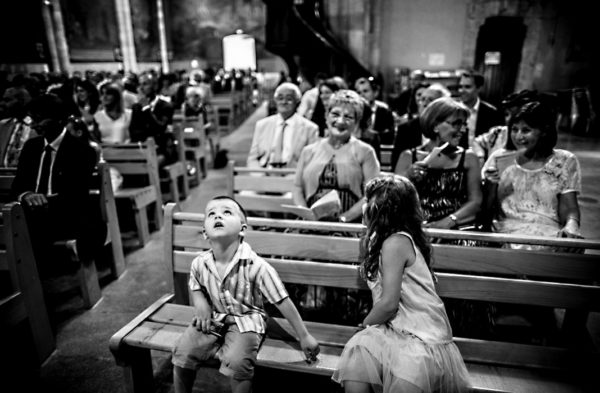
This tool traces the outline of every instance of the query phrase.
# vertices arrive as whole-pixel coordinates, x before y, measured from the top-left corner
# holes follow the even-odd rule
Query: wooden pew
[[[594,255],[565,254],[493,248],[483,250],[449,245],[434,245],[434,251],[438,293],[444,298],[469,299],[595,311],[600,311],[600,286],[590,284],[600,278],[600,268]],[[187,282],[191,263],[198,252],[208,248],[209,244],[201,235],[203,218],[201,214],[178,212],[176,205],[168,204],[165,211],[165,257],[167,280],[173,285],[174,293],[165,295],[116,333],[110,340],[110,348],[118,364],[123,367],[126,382],[130,392],[151,391],[153,382],[151,350],[170,352],[177,339],[192,319],[193,309],[189,305]],[[591,370],[597,370],[600,363],[599,353],[591,348],[566,348],[460,338],[454,338],[466,362],[475,391],[571,392],[578,391],[587,383],[595,384],[593,375],[584,376]],[[318,285],[365,290],[367,286],[358,275],[359,239],[338,237],[249,230],[246,239],[258,254],[265,256],[286,283]],[[357,331],[356,327],[307,321],[307,328],[321,344],[319,362],[306,364],[290,325],[284,319],[270,318],[267,336],[259,352],[257,366],[327,376],[331,375],[345,343]],[[256,227],[292,228],[315,231],[358,232],[362,230],[361,225],[249,218],[249,225]],[[479,240],[568,246],[600,249],[600,242],[567,239],[521,238],[513,236],[489,234]],[[477,238],[481,234],[436,230],[430,230],[429,234],[436,237],[456,237]]]
[[[195,173],[193,178],[188,178],[189,185],[199,185],[207,173],[206,153],[207,147],[213,160],[216,153],[214,144],[211,138],[209,138],[207,131],[211,124],[204,124],[201,117],[174,118],[174,119],[174,131],[177,140],[180,145],[180,161],[186,163],[191,161],[195,169]]]
[[[214,94],[211,98],[209,103],[214,112],[216,132],[220,135],[225,135],[232,131],[234,126],[236,125],[236,117],[238,109],[238,106],[233,92],[225,92],[223,93]]]
[[[7,278],[2,280],[3,286],[0,290],[0,327],[5,328],[22,328],[21,323],[26,322],[29,330],[28,334],[34,343],[36,363],[40,365],[49,357],[56,347],[55,339],[51,327],[35,260],[23,211],[19,203],[13,202],[2,206],[0,217],[0,276]],[[23,345],[20,349],[24,350],[29,346]],[[15,338],[3,337],[4,341]],[[9,356],[10,353],[3,352],[3,356]]]
[[[127,181],[127,177],[136,176],[144,178],[146,185],[119,189],[114,192],[115,199],[127,201],[133,211],[135,218],[138,241],[142,247],[148,242],[150,233],[148,222],[148,209],[153,207],[155,227],[158,231],[162,226],[162,199],[155,142],[151,138],[145,143],[137,143],[113,145],[102,145],[103,158],[110,166],[115,168]]]
[[[244,207],[247,211],[264,212],[288,212],[288,210],[280,206],[283,204],[294,204],[292,198],[291,193],[293,186],[295,169],[273,169],[238,167],[234,166],[234,161],[229,161],[226,169],[227,177],[227,195],[231,196]],[[272,195],[278,193],[282,195]]]
[[[118,218],[108,165],[100,161],[93,176],[93,184],[90,190],[90,196],[96,200],[103,221],[107,226],[107,237],[104,243],[104,247],[110,247],[110,258],[109,265],[111,276],[117,279],[125,270],[125,261]],[[102,296],[99,284],[99,278],[95,261],[85,261],[80,259],[76,239],[65,239],[55,243],[54,246],[59,252],[66,249],[68,256],[74,264],[79,267],[77,274],[79,279],[79,285],[84,301],[84,307],[90,308],[98,302]],[[16,168],[1,168],[0,173],[0,193],[3,197],[2,202],[8,202],[13,179],[16,173]]]

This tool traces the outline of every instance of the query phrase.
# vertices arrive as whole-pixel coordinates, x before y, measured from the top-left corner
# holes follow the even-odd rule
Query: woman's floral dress
[[[574,154],[566,150],[556,149],[543,167],[533,170],[523,168],[516,162],[508,167],[500,176],[498,192],[501,214],[495,225],[497,231],[503,233],[556,237],[561,227],[558,214],[558,206],[559,196],[571,192],[581,192],[581,174],[579,162]],[[515,248],[524,248],[519,245],[511,245]]]

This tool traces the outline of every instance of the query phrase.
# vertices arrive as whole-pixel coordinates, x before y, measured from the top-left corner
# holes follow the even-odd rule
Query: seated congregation
[[[341,87],[326,95],[324,128],[303,118],[296,108],[303,102],[300,90],[290,82],[279,85],[274,93],[276,113],[257,123],[246,168],[230,166],[230,196],[211,199],[204,214],[180,212],[171,204],[166,211],[166,269],[175,294],[164,296],[113,336],[110,346],[132,392],[152,388],[151,349],[173,353],[175,392],[191,392],[197,370],[216,358],[221,373],[230,378],[232,391],[251,391],[255,367],[320,375],[339,383],[328,387],[348,392],[445,391],[551,391],[589,389],[593,384],[588,374],[599,362],[586,327],[587,313],[596,311],[600,292],[592,255],[584,255],[587,249],[600,249],[598,242],[582,240],[578,199],[582,180],[576,156],[557,147],[556,114],[547,95],[525,91],[504,100],[506,126],[499,110],[477,98],[483,81],[473,72],[460,77],[458,101],[440,87],[424,87],[420,103],[408,119],[395,114],[396,122],[412,126],[374,129],[381,108],[391,109],[374,98],[378,88],[371,79],[356,81],[357,92]],[[334,206],[319,222],[299,220],[298,208],[313,208],[334,192]],[[403,147],[394,153],[393,173],[381,173],[381,144]],[[409,144],[398,132],[411,132]],[[303,108],[305,115],[317,110]]]
[[[206,157],[215,160],[222,122],[233,128],[246,105],[232,98],[226,106],[206,76],[199,72],[170,85],[153,72],[135,76],[58,80],[36,90],[19,77],[4,94],[0,139],[0,164],[13,171],[7,200],[21,202],[41,276],[50,271],[58,242],[72,239],[85,282],[97,282],[97,276],[84,276],[109,239],[122,252],[120,228],[134,232],[137,246],[147,244],[150,229],[164,228],[167,281],[172,283],[174,294],[162,298],[112,337],[110,347],[132,391],[148,392],[152,385],[151,349],[173,353],[175,391],[191,391],[197,369],[209,359],[218,358],[221,373],[230,377],[232,391],[251,391],[255,367],[320,375],[330,379],[330,388],[351,392],[384,391],[509,391],[539,386],[548,392],[560,384],[587,389],[591,383],[583,375],[599,363],[586,328],[588,312],[599,310],[598,272],[586,250],[600,248],[599,242],[584,240],[580,228],[581,173],[576,155],[557,146],[556,113],[550,96],[529,90],[510,95],[502,102],[503,113],[477,96],[484,79],[476,73],[466,73],[458,79],[458,98],[442,85],[421,83],[408,101],[381,102],[381,87],[374,78],[360,78],[352,84],[335,75],[303,94],[294,83],[281,83],[272,94],[276,113],[257,122],[245,168],[227,165],[229,197],[211,200],[204,214],[179,212],[173,204],[163,210],[163,202],[180,202],[206,173]],[[93,198],[99,172],[108,184],[115,212],[110,227],[104,205]],[[86,307],[92,307],[101,295],[98,284],[88,288]]]
[[[52,312],[76,289],[75,303],[83,302],[83,309],[93,308],[102,298],[102,285],[119,277],[126,270],[124,253],[144,246],[149,240],[151,231],[161,230],[163,215],[163,202],[183,200],[188,196],[190,187],[199,185],[206,174],[205,154],[211,160],[219,148],[218,144],[209,148],[207,139],[214,138],[212,95],[209,77],[203,73],[190,76],[181,72],[181,81],[169,89],[159,89],[163,77],[151,69],[139,75],[91,71],[72,75],[47,73],[11,74],[0,92],[0,193],[2,206],[17,202],[26,222],[25,227],[33,254],[34,268],[39,275],[48,314],[55,330],[63,317]],[[240,80],[236,94],[245,99],[250,97],[249,82]],[[247,111],[236,113],[240,117],[248,115]],[[222,95],[233,97],[233,85],[230,92]]]

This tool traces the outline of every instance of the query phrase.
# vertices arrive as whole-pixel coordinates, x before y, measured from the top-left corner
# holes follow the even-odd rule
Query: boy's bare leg
[[[230,379],[231,383],[231,387],[232,393],[251,393],[252,391],[252,380],[239,380],[232,378]]]
[[[174,382],[173,384],[175,393],[191,393],[194,385],[196,374],[196,370],[189,369],[176,366],[174,366]]]

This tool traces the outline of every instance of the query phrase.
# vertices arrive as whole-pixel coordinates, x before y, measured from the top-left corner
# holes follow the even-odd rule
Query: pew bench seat
[[[256,366],[331,377],[346,342],[359,329],[348,326],[305,321],[307,328],[320,344],[321,351],[316,362],[310,364],[305,361],[298,342],[294,337],[293,329],[287,320],[280,318],[269,318],[267,336],[262,345],[257,358]],[[165,295],[147,309],[135,320],[115,334],[110,341],[110,348],[119,365],[127,367],[133,362],[151,362],[151,351],[171,352],[176,342],[192,319],[194,307],[170,303],[175,295]],[[467,368],[469,372],[474,392],[575,392],[579,391],[564,373],[535,370],[467,362]],[[471,344],[477,345],[480,340],[458,339],[455,340],[462,352]],[[133,380],[146,381],[153,379],[151,374],[145,375],[137,374]]]

